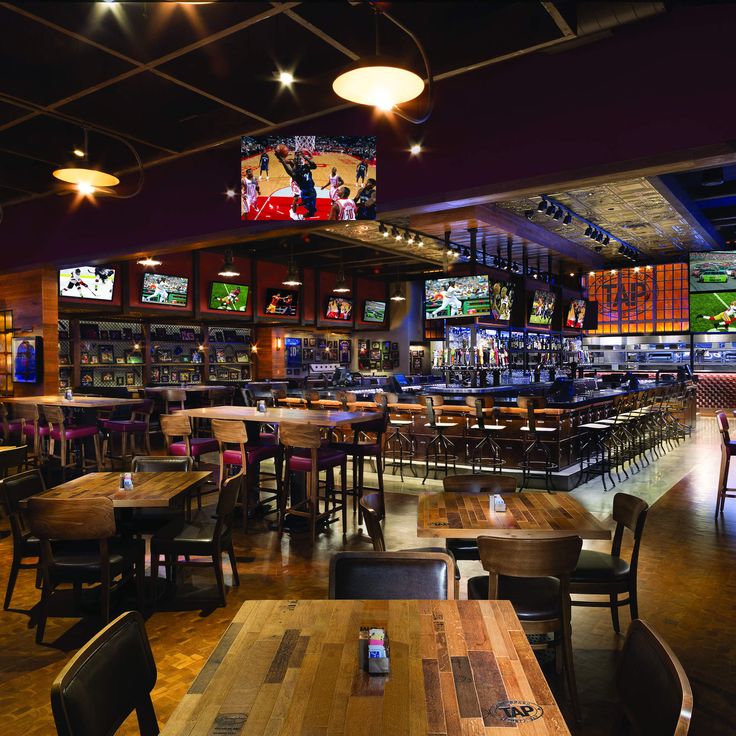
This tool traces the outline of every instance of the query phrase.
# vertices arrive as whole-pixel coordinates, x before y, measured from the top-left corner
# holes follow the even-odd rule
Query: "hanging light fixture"
[[[333,81],[333,89],[337,95],[351,102],[372,106],[384,111],[393,111],[401,117],[411,122],[418,123],[425,122],[431,114],[432,76],[427,57],[423,47],[414,33],[393,17],[381,9],[377,4],[373,4],[376,28],[376,55],[364,57],[353,62]],[[402,30],[413,40],[421,55],[424,62],[428,80],[428,98],[426,112],[419,118],[413,118],[399,110],[396,106],[414,99],[423,93],[425,84],[423,79],[396,59],[380,53],[378,30],[378,22],[380,14]]]
[[[96,168],[92,168],[89,162],[88,131],[85,127],[84,132],[84,144],[82,149],[75,149],[74,154],[81,159],[79,166],[71,166],[54,170],[52,175],[59,180],[75,185],[80,194],[88,195],[92,194],[99,188],[105,188],[118,185],[120,181],[118,177]],[[82,153],[81,157],[78,152]]]
[[[401,301],[405,301],[406,299],[401,288],[400,284],[397,283],[396,288],[393,294],[390,298],[393,301],[397,302]]]
[[[342,253],[340,259],[340,264],[336,282],[333,292],[342,294],[345,293],[349,293],[351,289],[348,283],[342,263]]]
[[[162,261],[152,256],[147,256],[142,258],[137,261],[137,264],[146,267],[155,267],[161,265]]]
[[[224,264],[222,269],[218,273],[219,276],[227,278],[233,278],[238,276],[241,274],[234,268],[234,259],[232,250],[229,249],[225,251],[224,258]]]
[[[283,285],[295,287],[302,285],[298,267],[296,265],[293,259],[293,245],[290,250],[290,258],[286,276],[282,283]]]

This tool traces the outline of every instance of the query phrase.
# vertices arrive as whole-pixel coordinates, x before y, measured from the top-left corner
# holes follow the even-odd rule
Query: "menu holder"
[[[387,675],[390,671],[390,654],[389,639],[385,629],[361,627],[359,639],[359,667],[370,675]]]

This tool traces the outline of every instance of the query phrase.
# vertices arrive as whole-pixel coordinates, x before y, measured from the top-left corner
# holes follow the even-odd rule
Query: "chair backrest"
[[[381,524],[381,519],[385,516],[381,495],[377,493],[370,493],[362,496],[359,502],[362,508],[363,518],[367,532],[373,544],[374,551],[386,551],[385,541]]]
[[[318,449],[321,445],[321,436],[319,427],[314,425],[305,425],[300,423],[288,422],[282,422],[279,427],[280,440],[283,445],[288,448],[297,448]]]
[[[242,398],[244,403],[244,406],[248,407],[252,407],[256,405],[256,401],[255,396],[252,390],[248,388],[244,387],[240,389]]]
[[[231,389],[225,387],[221,388],[212,388],[207,391],[207,398],[210,406],[227,405],[231,403]]]
[[[20,502],[33,496],[44,492],[46,488],[41,469],[34,469],[3,479],[0,483],[0,497],[5,511],[9,518],[14,545],[20,544],[27,531],[25,516],[20,506]]]
[[[341,552],[334,555],[330,562],[329,598],[344,600],[366,599],[377,600],[445,600],[454,598],[454,562],[448,554],[428,552]]]
[[[474,410],[478,428],[482,430],[485,428],[485,419],[484,408],[491,408],[495,405],[492,397],[485,397],[483,398],[468,396],[465,401],[467,406],[472,407]]]
[[[644,620],[636,619],[630,623],[617,670],[616,685],[623,712],[634,734],[645,736],[684,736],[688,733],[693,705],[692,689],[683,667],[668,645]]]
[[[132,408],[131,417],[134,420],[144,421],[149,422],[154,409],[155,402],[151,397],[143,400]]]
[[[141,614],[132,610],[123,614],[106,626],[74,655],[54,681],[51,690],[51,704],[58,736],[101,736],[115,733],[130,714],[137,711],[140,736],[155,736],[159,731],[150,695],[157,680],[156,666]]]
[[[716,420],[718,428],[720,433],[724,444],[730,442],[729,424],[727,416],[724,411],[717,411],[715,415]]]
[[[113,503],[111,499],[106,497],[77,499],[32,497],[28,499],[27,518],[29,528],[41,541],[56,540],[97,540],[110,538],[115,535],[116,529]]]
[[[42,408],[43,413],[48,423],[56,430],[63,426],[65,419],[63,410],[60,406],[44,405]]]
[[[25,444],[11,449],[7,449],[0,452],[0,478],[5,478],[11,468],[19,472],[22,466],[26,464],[28,448]]]
[[[286,390],[282,388],[272,388],[270,394],[271,392],[271,402],[273,406],[277,406],[280,399],[286,398],[287,394]]]
[[[612,546],[612,556],[620,556],[624,528],[626,528],[634,534],[634,542],[630,564],[630,568],[634,574],[638,560],[639,548],[649,506],[644,500],[629,494],[620,492],[615,494],[613,501],[613,508],[612,515],[616,525]]]
[[[517,407],[527,410],[527,419],[528,425],[531,431],[534,432],[536,428],[536,424],[535,411],[546,408],[546,400],[544,397],[536,396],[517,396]]]
[[[182,437],[189,438],[192,434],[191,422],[189,416],[179,413],[173,414],[161,414],[160,419],[161,429],[166,439],[167,444],[169,444],[169,440],[178,437]]]
[[[357,395],[353,392],[342,391],[338,391],[336,394],[336,398],[342,405],[343,410],[349,410],[349,404],[357,401]]]
[[[569,575],[576,567],[583,541],[578,535],[562,534],[554,537],[513,538],[504,536],[478,536],[478,545],[483,568],[490,573],[489,592],[489,599],[496,599],[498,594],[497,585],[499,575],[525,578],[550,576],[569,581]]]
[[[231,529],[233,522],[234,511],[243,489],[242,485],[244,476],[240,474],[227,478],[224,482],[218,498],[215,516],[217,521],[214,532],[214,537],[217,541],[221,535],[223,528]]]
[[[29,404],[17,403],[19,404],[14,404],[13,411],[14,418],[23,419],[31,423],[37,423],[40,418],[39,406],[35,404]]]
[[[426,408],[427,420],[430,427],[434,427],[437,421],[436,416],[434,409],[435,404],[434,401],[434,397],[430,396],[423,396],[418,398],[424,404]]]
[[[184,456],[135,456],[132,461],[131,466],[131,472],[190,472],[193,468],[194,461],[192,457]]]
[[[492,493],[515,492],[517,488],[517,482],[515,478],[503,475],[483,474],[461,474],[446,476],[443,480],[443,491],[448,492],[475,493]]]
[[[213,437],[221,444],[246,444],[248,439],[246,427],[243,421],[232,420],[212,419],[211,424]]]
[[[184,409],[185,407],[187,396],[187,392],[180,388],[170,388],[161,392],[161,397],[164,403],[165,411],[167,414],[170,409],[170,404],[178,404],[180,409]]]
[[[306,401],[309,406],[320,401],[320,395],[318,391],[306,389],[303,393],[303,397]]]
[[[383,412],[387,412],[389,403],[388,396],[384,393],[378,393],[374,395],[374,400],[378,408]]]
[[[376,435],[376,441],[380,443],[383,435],[386,433],[389,420],[388,413],[374,413],[375,418],[354,423],[350,426],[354,433],[354,441],[357,442],[360,434],[371,433]]]

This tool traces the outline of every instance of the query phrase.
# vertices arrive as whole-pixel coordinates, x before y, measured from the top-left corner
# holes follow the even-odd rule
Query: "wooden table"
[[[577,501],[568,495],[561,493],[551,494],[539,492],[530,492],[502,494],[507,506],[506,512],[495,512],[490,507],[491,494],[469,494],[449,492],[422,495],[418,500],[417,536],[425,537],[475,538],[489,532],[511,537],[534,537],[555,535],[564,532],[574,533],[584,539],[611,539],[611,531],[605,527]]]
[[[224,419],[273,424],[288,422],[325,427],[335,427],[375,419],[375,412],[352,412],[308,409],[297,409],[273,407],[268,407],[265,412],[261,412],[255,407],[217,406],[183,410],[179,413],[195,418],[204,419]]]
[[[201,736],[233,734],[276,735],[322,734],[359,736],[448,734],[494,734],[501,736],[514,733],[563,736],[569,731],[509,601],[247,601],[240,609],[210,657],[161,732],[163,736]],[[358,636],[360,626],[385,627],[390,638],[391,672],[387,677],[365,675],[358,668]],[[537,716],[536,720],[518,724],[502,718],[518,719],[524,711]]]
[[[87,396],[78,396],[70,401],[65,399],[63,395],[46,395],[42,396],[35,396],[8,398],[3,398],[2,403],[11,403],[60,406],[79,409],[104,408],[126,405],[141,404],[141,399],[120,398]]]
[[[182,386],[175,384],[165,386],[147,387],[144,389],[139,388],[129,389],[129,391],[144,391],[148,393],[161,393],[170,390],[179,390],[184,391],[187,393],[193,393],[207,391],[211,389],[223,389],[227,387],[223,385],[197,384],[188,384],[182,387]],[[191,364],[195,366],[199,364]]]
[[[212,474],[208,471],[196,471],[192,472],[150,472],[132,473],[133,489],[129,491],[119,491],[120,472],[91,473],[86,474],[41,493],[36,497],[72,499],[108,497],[112,499],[115,508],[169,508],[175,499],[192,492]]]

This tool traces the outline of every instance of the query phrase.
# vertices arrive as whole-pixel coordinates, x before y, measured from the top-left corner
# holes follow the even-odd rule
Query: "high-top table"
[[[449,734],[498,734],[528,733],[540,736],[569,736],[568,729],[521,626],[509,601],[408,601],[269,600],[245,602],[161,732],[162,736],[203,736],[247,733],[256,736],[293,736],[310,733],[357,736]],[[358,639],[360,627],[385,627],[390,641],[390,675],[370,676],[360,670],[358,662]]]
[[[576,534],[584,539],[611,539],[611,532],[576,500],[567,494],[557,493],[530,492],[502,494],[507,507],[506,511],[494,511],[492,507],[493,494],[444,492],[420,495],[417,510],[417,537],[476,538],[486,533],[521,538],[552,536],[562,533]]]
[[[141,399],[88,396],[76,396],[71,400],[67,400],[62,394],[57,395],[51,395],[3,398],[2,403],[11,403],[60,406],[64,407],[80,409],[111,408],[119,406],[141,404]]]
[[[130,391],[143,391],[149,393],[161,393],[168,390],[180,390],[186,393],[195,393],[208,391],[214,389],[223,389],[228,387],[223,385],[209,384],[187,384],[183,386],[176,384],[169,385],[163,385],[152,387],[145,387],[145,389],[137,388],[131,388]]]
[[[257,407],[224,406],[189,409],[179,412],[192,418],[237,420],[252,423],[278,424],[282,422],[288,422],[332,428],[375,419],[375,413],[367,412],[354,412],[308,409],[299,409],[276,407],[267,407],[265,412],[258,411]]]

